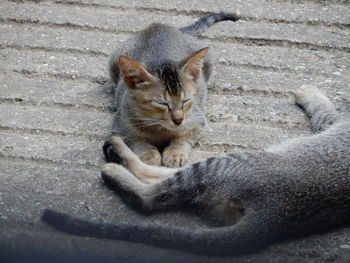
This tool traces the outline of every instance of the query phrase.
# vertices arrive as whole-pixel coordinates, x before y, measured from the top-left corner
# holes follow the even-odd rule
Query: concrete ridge
[[[208,94],[225,95],[254,96],[262,97],[279,98],[293,98],[293,92],[289,91],[283,92],[284,91],[267,90],[251,89],[247,90],[240,86],[236,88],[230,89],[224,88],[219,85],[212,82],[208,86]],[[2,97],[4,98],[0,98],[0,102],[7,103],[20,103],[24,105],[37,105],[39,102],[32,101],[28,101],[24,98],[6,98]],[[112,106],[94,106],[87,104],[82,104],[80,103],[79,107],[94,109],[103,112],[109,112],[113,111],[114,107]],[[40,101],[40,105],[48,106],[67,107],[76,107],[76,105],[69,103],[45,102],[41,102]],[[45,74],[44,76],[35,74],[36,72],[32,72],[35,73],[30,78],[43,78],[54,79],[58,78],[61,79],[61,75],[57,76],[57,74]],[[69,78],[65,80],[82,81],[90,81],[90,79],[82,78]],[[31,72],[14,71],[15,74],[23,75],[24,76],[31,73]],[[94,80],[90,83],[96,83]]]
[[[222,143],[222,144],[211,143],[210,145],[202,145],[196,146],[197,149],[203,151],[208,151],[215,152],[219,153],[220,152],[223,154],[239,151],[257,151],[261,150],[261,148],[253,147],[245,145],[233,144]]]
[[[34,163],[38,165],[55,166],[59,165],[63,165],[66,167],[79,168],[83,169],[100,168],[100,165],[93,164],[87,163],[86,164],[76,163],[72,164],[72,163],[61,162],[53,160],[35,157],[29,157],[10,155],[6,154],[6,155],[1,152],[0,153],[0,160],[19,161],[26,163],[29,161]]]
[[[350,1],[348,0],[308,0],[306,1],[311,2],[325,5],[330,3],[331,4],[344,5],[348,6],[350,3]],[[296,1],[294,0],[273,0],[270,2],[280,2],[284,3],[286,2],[293,3]]]
[[[293,97],[293,93],[289,91],[288,92],[284,92],[271,90],[264,90],[252,89],[248,90],[241,88],[243,87],[239,87],[232,89],[223,89],[219,87],[213,83],[208,87],[209,93],[209,94],[224,95],[229,95],[250,96],[252,95],[261,97],[280,98],[291,98]]]
[[[54,130],[41,128],[37,128],[15,127],[11,127],[0,124],[0,131],[7,131],[20,132],[29,135],[48,135],[57,137],[62,139],[68,137],[66,136],[72,137],[76,137],[83,138],[88,140],[101,141],[105,140],[108,136],[106,132],[106,135],[99,134],[85,133],[74,132],[64,131]]]
[[[103,140],[109,135],[109,131],[101,132],[94,132],[86,131],[81,127],[80,127],[83,132],[76,131],[73,129],[69,129],[65,131],[58,129],[53,130],[52,128],[35,127],[31,128],[27,124],[22,124],[22,128],[16,124],[9,126],[4,119],[3,123],[0,126],[0,130],[5,130],[22,131],[31,134],[43,134],[58,135],[62,137],[67,136],[75,136],[98,140]],[[303,130],[306,125],[294,120],[289,121],[281,119],[268,119],[262,116],[257,118],[253,118],[248,115],[241,115],[234,120],[234,125],[250,125],[258,123],[263,123],[265,128],[280,128],[285,129],[287,126],[289,130]],[[48,109],[39,108],[33,104],[14,102],[12,104],[11,100],[6,100],[0,99],[0,105],[16,106],[25,106],[29,112],[49,110],[51,111],[60,110],[70,111],[72,109],[79,112],[89,114],[85,108],[78,108],[63,104],[57,105],[52,105],[48,104],[44,105]],[[209,124],[216,125],[224,124],[228,121],[232,121],[232,117],[227,117],[223,116],[217,117],[216,113],[207,113]],[[77,126],[80,124],[71,120],[71,125],[75,125]],[[32,109],[28,109],[27,106],[32,107]],[[216,117],[217,121],[212,118]],[[39,120],[39,116],[37,120]]]
[[[81,19],[76,19],[75,9],[61,4],[57,4],[50,2],[40,6],[37,11],[34,7],[39,5],[32,2],[25,2],[22,4],[23,10],[20,14],[17,10],[19,5],[15,5],[11,2],[6,2],[9,4],[4,6],[4,13],[1,15],[3,20],[10,20],[31,21],[39,23],[55,24],[59,24],[67,26],[79,26],[83,28],[89,28],[102,30],[110,32],[115,32],[117,27],[120,32],[126,32],[130,29],[123,24],[123,22],[128,16],[137,13],[134,9],[130,9],[133,13],[127,15],[123,14],[123,10],[115,12],[108,10],[90,9],[86,9],[87,13],[83,12]],[[265,28],[264,30],[271,30],[271,24],[282,28],[275,30],[274,39],[285,38],[285,34],[277,33],[281,31],[287,31],[293,34],[294,26],[287,26],[287,24],[283,27],[279,24],[260,21],[258,23],[255,21],[246,21],[245,23],[239,22],[233,24],[233,28],[237,30],[242,27],[254,28],[257,23],[259,26]],[[150,23],[158,21],[163,21],[168,17],[163,14],[153,13],[153,16],[149,15],[152,13],[145,13],[145,18],[131,27],[134,32],[140,30]],[[324,27],[321,31],[328,35],[333,34],[332,42],[333,42],[342,49],[342,45],[338,45],[339,40],[334,37],[336,33],[341,34],[341,38],[343,38],[342,31],[337,28],[333,28],[330,30]],[[175,25],[180,25],[186,23],[191,23],[194,19],[180,14],[182,23],[178,23],[174,16],[170,16],[168,23]],[[102,23],[98,20],[90,22],[89,17],[90,12],[92,16],[94,10],[96,10],[97,19],[98,18],[102,19],[105,12],[107,12],[108,18],[105,23]],[[60,16],[55,15],[55,12],[50,13],[46,12],[51,9],[59,11],[60,7],[64,8],[67,14]],[[223,23],[227,26],[220,24],[217,28],[229,28],[228,23]],[[254,34],[248,35],[249,36],[243,35],[243,37],[254,38]],[[297,37],[306,38],[299,34],[293,37]],[[308,31],[312,32],[316,29],[312,27]],[[345,41],[341,39],[340,43],[346,45]],[[307,40],[312,40],[314,38],[306,37]],[[264,33],[262,38],[268,38]],[[231,31],[234,36],[238,35]],[[221,37],[219,33],[216,37]],[[302,25],[303,28],[308,25]],[[288,38],[290,39],[294,40],[294,38]]]
[[[317,45],[306,42],[261,38],[232,37],[216,37],[202,36],[198,38],[214,43],[225,44],[238,44],[261,47],[262,46],[266,46],[288,48],[311,50],[323,50],[327,52],[341,51],[348,53],[349,47],[335,47],[328,45]],[[101,37],[104,34],[110,38],[112,38],[124,41],[128,38],[136,34],[134,31],[125,31],[117,33],[111,30],[102,30],[87,28],[79,28],[81,25],[74,25],[70,24],[67,26],[60,24],[45,23],[38,21],[28,21],[30,20],[20,21],[11,19],[9,20],[0,19],[1,23],[0,25],[9,26],[17,26],[18,28],[27,26],[31,26],[30,30],[33,30],[35,34],[38,31],[45,31],[47,27],[51,28],[51,32],[56,33],[62,30],[72,31],[66,33],[78,32],[83,31],[87,33],[98,33]],[[1,47],[19,47],[24,46],[30,48],[45,48],[48,50],[70,50],[73,52],[85,54],[88,53],[104,56],[109,56],[112,48],[98,50],[91,48],[82,49],[76,48],[70,48],[66,47],[65,49],[56,47],[57,48],[49,47],[36,47],[31,44],[23,44],[21,45],[13,43],[6,43],[0,43]]]
[[[60,102],[34,101],[33,100],[29,101],[21,98],[1,98],[0,96],[0,104],[16,105],[27,106],[44,106],[52,108],[63,109],[77,109],[88,112],[89,112],[112,113],[114,109],[113,106],[100,106],[81,103],[80,102],[78,107],[76,104],[70,103],[63,103],[65,102],[59,103]]]
[[[89,7],[105,9],[112,9],[122,11],[126,11],[133,10],[145,12],[156,13],[163,13],[171,15],[186,15],[196,17],[205,15],[211,12],[207,11],[194,9],[189,10],[176,8],[163,8],[139,6],[125,7],[127,6],[118,5],[117,3],[109,4],[105,3],[83,2],[75,0],[53,0],[54,4],[58,4],[68,6]],[[252,21],[261,22],[261,21],[273,23],[292,24],[305,24],[310,25],[317,26],[321,25],[331,27],[350,27],[350,24],[346,23],[309,20],[304,20],[300,21],[293,19],[289,20],[280,18],[270,19],[272,18],[258,18],[244,14],[240,14],[241,20],[248,21]],[[332,1],[334,4],[347,6],[346,2],[347,0],[338,0]],[[312,2],[318,4],[322,4],[325,2],[321,0],[312,0],[308,2]],[[29,2],[38,3],[38,0],[23,0],[20,2]],[[52,3],[52,1],[42,0],[39,3]],[[279,3],[292,2],[292,1],[280,1],[274,1]],[[11,2],[17,2],[17,0],[8,0]]]
[[[260,121],[262,123],[267,124],[263,127],[280,128],[285,129],[287,126],[290,131],[299,131],[305,129],[305,124],[303,123],[297,123],[280,120],[269,120],[265,119],[263,120],[259,120],[246,116],[242,117],[240,116],[236,121],[237,124],[243,124],[248,125],[255,124]],[[209,123],[226,123],[232,119],[230,118],[221,117],[219,121],[213,121],[209,120]],[[210,116],[209,114],[209,118],[210,120]]]
[[[318,50],[329,51],[337,50],[342,51],[347,53],[350,52],[350,47],[342,46],[344,47],[336,47],[329,45],[324,45],[314,44],[306,42],[300,41],[300,42],[283,39],[283,40],[263,38],[257,38],[249,37],[251,38],[236,37],[228,36],[218,40],[222,43],[240,43],[248,45],[264,46],[271,46],[291,48],[314,50]],[[199,37],[201,38],[215,41],[217,39],[212,39],[208,37]]]
[[[257,64],[252,63],[254,62],[239,62],[224,60],[220,60],[215,62],[218,65],[223,65],[228,67],[232,67],[252,70],[253,69],[262,70],[270,72],[286,72],[296,74],[303,72],[304,74],[308,74],[316,76],[328,76],[330,72],[320,72],[319,70],[307,69],[303,69],[302,71],[286,66],[272,66]],[[75,50],[62,48],[63,49],[58,49],[54,48],[52,49],[49,48],[31,47],[15,45],[6,45],[0,44],[0,50],[9,50],[24,51],[26,50],[44,52],[50,54],[54,53],[72,55],[70,54],[79,55],[84,55],[88,54],[92,58],[102,58],[106,59],[106,65],[108,60],[106,55],[99,55],[95,53],[85,52],[76,52]],[[69,79],[84,79],[89,81],[95,83],[103,85],[108,81],[108,77],[100,75],[101,76],[92,76],[86,75],[82,76],[78,74],[67,72],[63,74],[59,73],[46,72],[43,74],[50,76],[58,78]],[[15,69],[14,71],[19,73],[26,74],[39,74],[34,70],[27,70],[23,71]]]
[[[293,41],[285,39],[273,39],[263,38],[249,37],[227,36],[223,37],[217,36],[216,37],[200,36],[200,39],[223,42],[236,43],[240,43],[249,45],[264,46],[289,47],[301,49],[308,49],[321,50],[328,51],[337,50],[345,52],[350,52],[350,47],[344,46],[337,46],[316,44],[300,41]],[[0,17],[0,22],[3,23],[29,24],[46,26],[50,27],[54,27],[63,28],[61,27],[83,30],[87,31],[112,33],[125,34],[135,34],[135,31],[121,30],[116,31],[114,30],[106,29],[95,26],[89,25],[80,25],[68,22],[61,23],[49,22],[44,22],[37,19],[15,19],[7,18],[5,19]],[[105,55],[105,53],[101,52],[96,52],[96,55]]]
[[[0,43],[0,49],[11,49],[24,50],[24,49],[33,51],[37,51],[56,52],[63,53],[70,54],[68,53],[81,54],[89,54],[90,56],[103,57],[107,58],[109,55],[103,52],[92,50],[87,50],[85,51],[80,49],[68,48],[60,48],[54,47],[56,48],[45,47],[41,47],[31,46],[27,44],[23,45],[10,44],[6,44]]]
[[[3,162],[7,162],[8,158],[11,162],[12,163],[17,163],[22,165],[26,165],[29,161],[33,163],[33,165],[57,168],[57,166],[61,166],[65,167],[69,169],[77,169],[85,171],[91,171],[91,169],[98,169],[98,171],[100,167],[101,166],[92,164],[92,165],[77,164],[63,163],[53,161],[49,161],[44,159],[36,158],[30,158],[28,159],[24,157],[12,156],[5,156],[4,154],[0,153],[0,163]]]
[[[282,138],[292,131],[297,134],[305,134],[305,129],[300,129],[286,125],[277,127],[261,125],[256,125],[256,122],[250,123],[240,123],[236,122],[230,125],[223,122],[212,122],[206,134],[217,134],[218,138],[211,139],[206,137],[213,137],[211,136],[205,136],[206,140],[200,144],[205,145],[209,145],[214,144],[218,145],[225,144],[232,144],[237,146],[248,147],[246,144],[238,143],[231,139],[231,136],[226,133],[226,129],[237,131],[237,135],[234,131],[232,134],[235,140],[239,140],[243,142],[243,138],[247,131],[254,134],[257,133],[262,133],[267,130],[273,133],[279,134]],[[60,129],[55,130],[35,127],[32,128],[28,127],[11,127],[1,124],[0,127],[0,131],[7,133],[16,134],[19,132],[23,135],[27,136],[31,135],[31,138],[36,137],[54,137],[60,140],[72,140],[76,142],[90,142],[90,144],[95,144],[101,141],[102,142],[111,134],[107,130],[105,134],[82,133],[73,131],[64,131]],[[250,142],[254,145],[262,144],[257,142]],[[266,140],[274,140],[277,138],[271,137],[270,139],[266,138]],[[219,131],[222,127],[226,127],[224,131]],[[251,145],[249,147],[256,147]],[[261,127],[258,130],[257,127]]]
[[[249,89],[249,90],[239,87],[232,89],[223,88],[213,82],[208,84],[208,94],[224,95],[245,96],[256,96],[260,97],[281,98],[293,98],[293,92],[289,91],[283,92],[281,91],[267,90]],[[29,101],[24,97],[14,97],[12,98],[0,97],[0,102],[7,103],[19,103],[25,105],[38,105],[62,107],[72,107],[77,108],[76,104],[70,103],[56,102],[52,101],[48,102],[42,101],[37,101],[33,100]],[[102,112],[112,112],[115,108],[111,105],[101,106],[97,106],[79,102],[79,108],[90,110],[96,110]],[[56,75],[49,75],[45,74],[44,76],[35,74],[30,77],[32,79],[41,79],[45,78],[49,80],[56,80]],[[90,80],[85,78],[76,78],[72,79],[62,80],[63,81],[87,81],[91,83],[97,83],[95,82],[90,82]],[[14,71],[13,73],[20,77],[24,78],[29,72]],[[110,96],[114,96],[111,93]]]
[[[74,74],[64,73],[54,73],[46,72],[43,74],[41,74],[34,70],[26,70],[28,69],[18,70],[14,69],[13,72],[19,73],[25,75],[36,75],[42,77],[48,76],[53,78],[65,80],[83,80],[88,81],[92,83],[100,84],[101,85],[106,83],[107,80],[108,79],[101,76],[96,77],[88,76],[81,77]]]

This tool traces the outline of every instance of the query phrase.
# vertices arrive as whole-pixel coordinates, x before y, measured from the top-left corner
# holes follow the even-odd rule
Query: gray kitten
[[[350,120],[340,120],[334,107],[326,97],[320,93],[318,89],[311,86],[302,86],[295,94],[297,104],[303,108],[310,117],[311,128],[316,134],[309,137],[295,139],[260,152],[242,152],[208,159],[183,168],[154,167],[143,163],[123,142],[119,137],[112,137],[109,143],[110,153],[120,164],[108,163],[102,167],[102,178],[107,182],[131,193],[139,200],[143,210],[152,211],[187,204],[206,206],[217,219],[225,223],[222,227],[202,229],[192,229],[172,227],[150,224],[117,223],[113,224],[99,224],[76,219],[47,209],[43,216],[43,220],[59,230],[76,235],[134,241],[195,252],[221,255],[242,253],[261,248],[276,240],[317,232],[350,223]]]
[[[212,25],[217,22],[225,20],[237,21],[239,19],[236,15],[223,13],[213,13],[205,16],[192,25],[180,29],[162,24],[153,24],[126,41],[123,45],[118,47],[111,56],[109,64],[110,76],[115,85],[116,113],[114,124],[112,129],[114,134],[122,137],[127,144],[141,160],[149,164],[176,167],[183,166],[187,161],[189,152],[193,144],[197,142],[207,123],[203,108],[206,101],[207,88],[206,84],[210,76],[212,68],[211,59],[208,50],[203,43],[193,36],[201,34]],[[109,154],[105,154],[108,159]]]

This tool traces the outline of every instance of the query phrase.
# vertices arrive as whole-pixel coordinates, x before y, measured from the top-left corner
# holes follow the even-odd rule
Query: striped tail
[[[195,36],[198,36],[205,32],[207,29],[217,22],[229,20],[234,22],[239,20],[240,19],[238,15],[229,13],[219,12],[221,13],[211,13],[202,17],[197,21],[195,23],[185,27],[179,29],[181,32]]]

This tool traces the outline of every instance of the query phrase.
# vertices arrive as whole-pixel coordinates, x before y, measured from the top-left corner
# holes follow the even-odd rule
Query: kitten
[[[112,137],[109,144],[111,154],[116,156],[121,165],[111,163],[103,165],[102,176],[104,180],[134,194],[141,202],[142,210],[151,211],[176,206],[186,203],[205,205],[219,220],[223,220],[227,225],[221,227],[202,229],[189,229],[147,224],[119,223],[108,225],[83,221],[47,209],[43,216],[43,220],[57,229],[76,235],[134,241],[187,250],[198,253],[223,255],[247,252],[261,248],[278,239],[307,234],[350,223],[350,120],[340,120],[334,107],[327,98],[313,86],[302,86],[296,93],[296,103],[302,107],[310,117],[311,127],[316,134],[310,137],[295,139],[289,142],[274,146],[262,152],[244,152],[208,159],[183,168],[156,167],[144,164],[123,142],[119,137]],[[158,175],[152,182],[148,180],[148,175]]]
[[[109,66],[110,76],[115,86],[116,107],[117,111],[112,129],[112,133],[122,137],[127,144],[144,162],[154,165],[164,165],[174,167],[180,167],[186,163],[191,146],[198,141],[199,136],[205,129],[207,121],[203,110],[206,100],[207,89],[206,84],[211,74],[212,66],[208,48],[194,36],[198,35],[217,22],[225,20],[237,21],[239,19],[236,15],[223,13],[213,13],[205,16],[192,25],[180,29],[160,24],[153,24],[130,39],[122,46],[118,47],[116,51],[111,55]],[[105,152],[107,159],[109,155]]]

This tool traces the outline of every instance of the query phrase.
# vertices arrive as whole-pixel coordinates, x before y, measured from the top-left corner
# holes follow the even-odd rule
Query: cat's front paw
[[[148,151],[141,154],[139,157],[143,162],[151,165],[160,166],[161,164],[161,156],[158,150],[156,149],[152,149]]]
[[[107,162],[111,162],[115,163],[120,164],[122,163],[122,159],[117,150],[117,146],[114,141],[123,140],[118,137],[114,136],[113,136],[106,140],[103,146],[103,151],[105,158]]]
[[[179,151],[171,150],[165,150],[163,153],[163,161],[162,159],[163,165],[170,167],[181,167],[185,165],[188,159],[188,155],[185,153]]]

